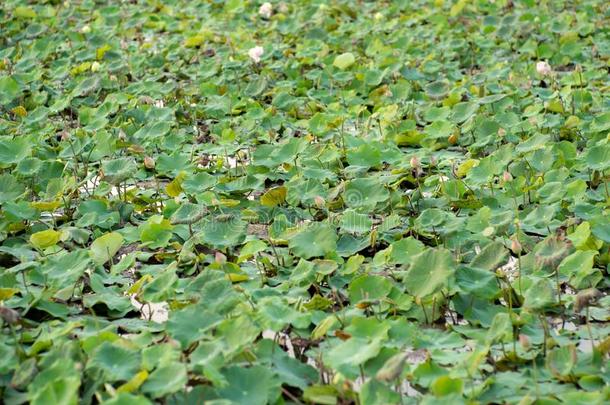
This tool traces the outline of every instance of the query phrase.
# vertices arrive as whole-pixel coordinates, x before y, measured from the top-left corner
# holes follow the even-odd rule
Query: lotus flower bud
[[[531,346],[529,338],[525,335],[523,334],[519,334],[519,342],[524,349],[528,350]]]
[[[0,307],[0,318],[4,320],[7,324],[13,324],[17,323],[20,319],[20,317],[19,312],[18,312],[13,309],[7,307],[1,306]]]
[[[150,169],[151,170],[155,168],[155,161],[152,157],[148,156],[147,155],[144,159],[144,165],[146,169]]]
[[[227,257],[222,253],[217,251],[216,253],[215,251],[215,262],[219,264],[223,264],[226,263],[227,259]]]
[[[508,182],[512,180],[513,178],[509,171],[505,171],[503,174],[503,180],[506,182]]]
[[[522,246],[518,239],[517,238],[513,238],[511,242],[511,246],[510,248],[512,252],[518,255],[519,254],[522,252]]]
[[[410,166],[415,169],[420,167],[420,161],[418,157],[416,156],[412,156],[410,160]]]
[[[326,203],[323,197],[319,196],[317,196],[314,198],[314,202],[316,206],[318,209],[322,209],[324,208]]]

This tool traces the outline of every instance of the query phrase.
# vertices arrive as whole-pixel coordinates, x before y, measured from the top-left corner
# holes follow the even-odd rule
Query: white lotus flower
[[[264,2],[260,7],[258,13],[262,18],[268,19],[271,17],[272,13],[273,12],[271,3],[267,2]]]
[[[256,47],[251,48],[248,52],[249,57],[256,63],[260,62],[262,56],[264,52],[264,48],[260,46],[256,46]]]
[[[551,74],[552,73],[552,69],[550,65],[545,61],[538,61],[536,65],[536,69],[537,73],[543,76],[546,76]]]

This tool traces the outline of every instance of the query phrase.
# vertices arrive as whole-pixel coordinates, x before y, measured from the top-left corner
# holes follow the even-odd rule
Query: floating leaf
[[[449,279],[454,274],[454,262],[450,252],[444,249],[428,249],[415,257],[404,280],[408,292],[418,297],[424,297],[438,291],[448,283]]]
[[[137,373],[140,362],[140,357],[137,352],[109,342],[104,342],[93,352],[86,368],[93,368],[98,369],[103,372],[106,377],[111,381],[128,381]]]
[[[289,244],[290,249],[299,257],[306,259],[318,256],[323,256],[336,250],[337,236],[334,230],[330,225],[316,223],[302,228],[297,234],[290,239]]]

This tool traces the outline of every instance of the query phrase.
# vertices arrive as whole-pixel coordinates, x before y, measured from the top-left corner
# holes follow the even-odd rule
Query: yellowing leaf
[[[35,11],[35,10],[30,7],[20,6],[21,7],[16,7],[13,12],[13,16],[20,18],[35,18],[37,15]]]
[[[139,372],[127,382],[120,386],[117,390],[118,393],[124,392],[129,393],[136,391],[148,378],[149,374],[145,369]]]
[[[43,249],[54,245],[59,242],[61,234],[60,232],[50,229],[42,231],[36,232],[30,236],[30,243],[35,247],[39,249]]]
[[[468,0],[460,0],[452,6],[450,10],[450,15],[451,17],[455,17],[461,13],[467,4]]]
[[[241,248],[240,254],[237,260],[237,263],[240,263],[250,258],[259,252],[263,251],[267,248],[267,244],[259,239],[255,239],[246,243],[242,249]]]
[[[352,53],[348,52],[337,56],[334,60],[333,65],[334,66],[342,70],[344,70],[348,68],[355,63],[355,57]]]
[[[153,280],[153,277],[149,274],[147,274],[143,276],[128,289],[127,294],[137,294],[145,283],[146,283]]]
[[[90,70],[91,64],[91,62],[84,62],[74,67],[70,70],[70,74],[74,76],[87,71]]]
[[[203,44],[205,40],[204,36],[199,34],[200,35],[195,35],[188,38],[184,41],[184,46],[187,48],[192,48],[197,47]]]
[[[111,46],[107,44],[102,45],[104,46],[99,47],[96,51],[96,59],[99,60],[103,59],[107,51],[111,50]]]
[[[328,316],[317,325],[312,332],[311,337],[314,341],[320,339],[325,336],[328,331],[336,322],[336,316]]]
[[[566,119],[566,120],[564,124],[565,127],[569,129],[577,127],[580,123],[581,121],[579,117],[572,115]]]
[[[174,180],[168,184],[165,188],[166,194],[171,197],[177,197],[182,192],[182,188],[180,184],[180,183],[175,180]]]
[[[22,106],[20,105],[15,107],[10,111],[14,114],[20,117],[24,117],[27,116],[27,110]]]
[[[30,206],[38,210],[51,212],[56,210],[60,205],[61,207],[61,201],[57,200],[58,201],[40,201],[32,202],[31,201]]]
[[[112,259],[122,245],[124,240],[123,236],[117,232],[110,232],[98,238],[91,244],[90,253],[93,259],[96,263],[101,265]]]
[[[19,289],[11,288],[0,288],[0,301],[2,301],[6,300],[10,298],[18,292],[19,292]]]
[[[550,101],[547,104],[547,109],[550,111],[557,113],[562,113],[564,112],[564,108],[562,104],[559,100],[555,99]]]
[[[240,200],[230,199],[222,198],[224,199],[220,199],[219,204],[224,207],[232,207],[236,206],[240,204]]]
[[[287,190],[285,186],[280,186],[269,190],[261,196],[260,201],[263,206],[274,207],[283,203],[286,199]]]
[[[232,282],[237,282],[246,281],[249,279],[248,275],[244,274],[228,273],[226,274],[226,278]]]
[[[181,173],[165,187],[166,194],[171,197],[177,197],[183,190],[181,185],[184,180],[186,173],[182,172]]]
[[[479,162],[478,160],[474,159],[468,159],[459,166],[458,167],[456,172],[457,176],[461,178],[467,175],[472,168],[477,166]]]

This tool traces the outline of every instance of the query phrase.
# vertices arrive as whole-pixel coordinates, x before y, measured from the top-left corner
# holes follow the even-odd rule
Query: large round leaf
[[[315,223],[303,227],[299,232],[290,239],[289,244],[290,249],[299,257],[306,259],[318,256],[322,256],[335,251],[338,237],[333,227],[327,224]]]
[[[425,297],[438,291],[448,283],[449,279],[454,274],[454,261],[449,251],[442,248],[440,249],[428,249],[414,257],[413,261],[404,280],[405,286],[408,292],[413,295],[419,297]]]

